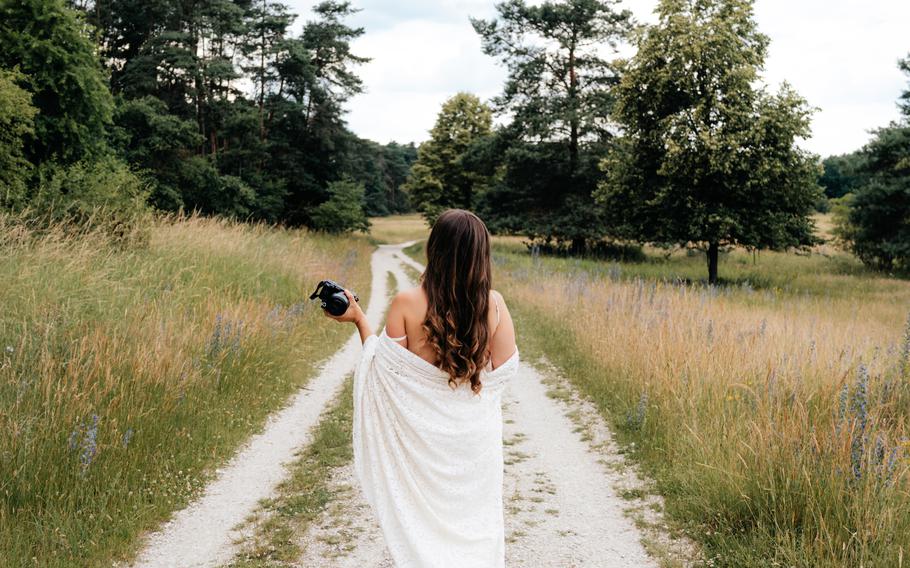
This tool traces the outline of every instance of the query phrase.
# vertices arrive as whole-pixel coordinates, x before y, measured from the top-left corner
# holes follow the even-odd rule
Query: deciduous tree
[[[28,181],[32,170],[32,164],[25,158],[24,149],[26,138],[32,135],[34,131],[33,120],[37,111],[31,103],[31,94],[16,84],[23,79],[20,73],[0,70],[0,210],[13,208],[25,202]]]
[[[448,208],[472,209],[475,204],[475,194],[484,184],[484,177],[465,165],[464,159],[473,145],[491,133],[492,121],[492,110],[476,96],[468,93],[459,93],[445,102],[430,133],[430,139],[419,146],[417,158],[405,187],[415,207],[432,223],[441,212]]]
[[[20,0],[0,3],[0,68],[10,69],[17,68],[22,75],[21,86],[32,94],[32,103],[38,111],[34,118],[35,135],[26,142],[25,156],[36,165],[49,160],[71,163],[85,158],[96,157],[105,151],[106,130],[111,120],[113,103],[94,43],[88,36],[85,22],[78,13],[66,7],[63,0]]]
[[[582,252],[586,242],[603,236],[603,226],[595,219],[592,195],[598,174],[596,163],[613,134],[610,113],[613,102],[612,90],[618,79],[615,67],[603,54],[625,37],[630,25],[630,12],[616,9],[613,0],[570,0],[530,5],[523,0],[507,0],[497,5],[498,18],[490,21],[472,19],[473,26],[481,37],[484,52],[501,60],[507,67],[509,74],[502,94],[494,100],[497,110],[512,121],[501,133],[502,179],[487,196],[486,214],[494,226],[548,240],[571,241],[574,251]],[[517,203],[522,203],[522,215],[514,215],[508,210]]]
[[[773,96],[758,86],[769,39],[758,31],[750,0],[661,0],[657,10],[659,22],[643,31],[637,41],[638,53],[623,65],[615,114],[626,134],[602,164],[607,176],[597,193],[614,230],[630,239],[663,244],[698,244],[706,249],[709,282],[717,283],[719,248],[730,245],[776,249],[805,246],[815,242],[810,214],[819,196],[817,158],[796,146],[797,139],[809,136],[810,110],[805,101],[786,84]]]

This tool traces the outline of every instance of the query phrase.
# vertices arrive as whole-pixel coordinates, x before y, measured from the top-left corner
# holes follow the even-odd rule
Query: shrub
[[[110,156],[94,161],[80,161],[68,166],[52,164],[40,168],[37,187],[29,202],[24,216],[34,224],[46,226],[60,226],[73,231],[100,230],[123,244],[141,244],[147,240],[150,211],[146,205],[147,191],[144,182],[121,161]]]
[[[0,70],[0,209],[12,208],[22,203],[26,193],[27,181],[31,173],[32,165],[24,158],[24,138],[33,134],[34,130],[33,122],[36,110],[31,103],[31,95],[16,84],[22,77],[21,73]]]
[[[364,185],[348,180],[329,183],[329,199],[315,208],[310,212],[313,228],[330,233],[336,234],[357,231],[365,232],[369,230],[369,222],[363,209]]]

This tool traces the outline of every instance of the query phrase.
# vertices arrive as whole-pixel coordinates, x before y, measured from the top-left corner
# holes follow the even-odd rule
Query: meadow
[[[704,545],[714,566],[899,566],[910,545],[910,478],[907,459],[910,410],[909,330],[905,331],[910,285],[886,279],[840,275],[836,264],[827,272],[812,269],[817,260],[802,259],[806,270],[791,278],[785,274],[797,264],[792,258],[764,258],[766,287],[739,284],[716,288],[639,275],[633,266],[623,278],[623,266],[575,263],[502,253],[498,255],[498,280],[518,318],[520,334],[558,364],[582,392],[592,398],[611,421],[630,450],[656,481],[656,490],[667,497],[668,512]]]
[[[707,566],[902,566],[910,544],[910,282],[870,272],[850,256],[827,244],[803,254],[733,250],[721,257],[722,286],[704,285],[704,256],[694,252],[647,249],[641,262],[549,256],[532,252],[517,237],[494,238],[495,286],[506,295],[527,361],[545,355],[609,419],[624,450],[653,480],[653,490],[663,495],[669,519],[702,546]],[[160,218],[152,224],[147,245],[126,248],[101,233],[34,232],[9,218],[0,218],[0,245],[3,249],[0,332],[0,517],[0,565],[89,566],[131,557],[140,535],[196,496],[214,470],[312,375],[315,365],[336,350],[351,331],[326,320],[305,298],[317,280],[330,276],[364,293],[368,290],[371,244],[425,238],[428,229],[417,215],[376,219],[370,237],[337,237],[201,218]],[[300,469],[306,484],[323,484],[321,470]],[[423,241],[407,250],[422,262]]]
[[[5,258],[0,268],[0,430],[0,566],[98,566],[134,553],[138,536],[187,503],[209,479],[214,467],[223,461],[312,375],[316,364],[339,348],[351,331],[328,321],[307,297],[317,281],[330,276],[361,292],[368,292],[370,243],[365,237],[337,237],[201,218],[160,218],[150,227],[147,246],[125,248],[97,230],[77,235],[58,229],[36,232],[9,217],[0,217],[0,244]]]
[[[548,256],[531,252],[518,238],[494,237],[494,286],[503,292],[515,319],[519,341],[528,359],[546,355],[609,420],[626,452],[654,480],[654,491],[664,496],[669,518],[703,547],[707,566],[903,567],[910,545],[910,282],[867,271],[857,260],[827,244],[802,254],[732,250],[721,257],[722,286],[706,286],[704,255],[683,250],[667,251],[647,249],[643,262],[628,262]],[[421,261],[424,247],[420,242],[407,251]]]

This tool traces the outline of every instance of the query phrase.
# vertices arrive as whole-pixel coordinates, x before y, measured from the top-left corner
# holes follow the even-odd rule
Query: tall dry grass
[[[370,246],[365,239],[339,238],[203,218],[161,219],[153,225],[147,247],[127,250],[100,232],[59,230],[32,232],[14,219],[0,216],[0,245],[5,259],[0,264],[0,550],[0,566],[98,566],[133,553],[137,535],[186,503],[203,486],[214,466],[222,461],[309,377],[316,363],[339,347],[350,331],[329,323],[306,298],[319,279],[330,277],[368,294]]]
[[[414,214],[393,215],[385,217],[370,218],[370,236],[381,243],[399,243],[411,240],[427,238],[429,231],[429,227],[422,215]]]
[[[656,479],[670,513],[703,544],[713,566],[901,566],[910,551],[910,333],[910,283],[866,275],[848,275],[837,269],[841,261],[781,256],[781,270],[798,272],[802,262],[801,280],[781,278],[773,261],[762,266],[770,286],[758,289],[743,280],[721,288],[632,275],[661,269],[659,264],[648,267],[536,257],[505,249],[497,253],[496,279],[517,319],[519,338],[530,350],[550,355],[613,422],[623,440]]]

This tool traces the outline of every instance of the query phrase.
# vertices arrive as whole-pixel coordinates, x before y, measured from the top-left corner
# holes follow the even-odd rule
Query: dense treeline
[[[811,214],[828,208],[828,199],[849,196],[835,205],[849,225],[839,233],[865,263],[880,267],[906,269],[910,238],[907,220],[906,124],[883,129],[863,152],[821,160],[796,144],[810,134],[811,107],[786,83],[774,94],[764,88],[761,75],[770,41],[755,24],[752,0],[661,0],[655,25],[638,26],[612,0],[564,0],[531,5],[523,0],[507,0],[497,5],[497,19],[472,21],[486,53],[500,60],[509,71],[502,93],[488,104],[462,92],[443,105],[429,141],[423,144],[407,185],[415,205],[430,221],[443,207],[469,207],[479,210],[493,230],[522,235],[547,248],[577,253],[601,249],[612,254],[629,254],[627,243],[695,247],[706,252],[709,281],[717,282],[720,251],[733,246],[778,250],[804,248],[817,243]],[[608,47],[630,41],[638,50],[629,60],[606,57]],[[502,126],[492,127],[492,115],[502,117]],[[903,95],[905,113],[910,95]]]
[[[819,197],[817,158],[797,148],[795,139],[807,136],[810,112],[807,103],[788,87],[773,95],[758,87],[769,40],[756,29],[750,0],[663,1],[657,6],[658,24],[636,27],[629,14],[608,0],[570,0],[530,5],[523,0],[508,0],[497,5],[498,17],[492,21],[472,20],[486,53],[503,61],[509,72],[503,91],[486,110],[452,112],[467,95],[461,94],[444,106],[430,141],[422,146],[409,183],[416,206],[429,217],[442,206],[471,206],[481,211],[493,229],[523,235],[546,247],[580,253],[599,248],[624,251],[623,242],[697,246],[707,252],[710,282],[717,281],[717,259],[722,246],[781,249],[814,244],[810,215]],[[638,48],[630,60],[607,59],[606,49],[628,41]],[[489,131],[487,114],[493,112],[507,119],[502,127]],[[456,180],[439,166],[443,162],[460,171]],[[453,130],[471,134],[451,144]]]
[[[98,195],[111,176],[127,181],[129,206],[144,202],[164,211],[188,210],[340,231],[365,226],[365,216],[407,211],[409,203],[400,188],[417,153],[413,145],[379,144],[358,138],[345,127],[344,103],[364,89],[354,69],[369,60],[351,52],[350,43],[364,32],[344,22],[355,11],[349,2],[330,0],[317,4],[299,36],[293,38],[289,30],[295,17],[283,3],[266,0],[217,0],[210,2],[103,0],[64,4],[62,0],[19,0],[2,4],[0,33],[0,121],[4,126],[4,198],[5,208],[64,209],[110,201],[110,195]]]
[[[717,281],[718,256],[729,247],[782,250],[816,244],[811,214],[833,205],[840,239],[869,266],[902,272],[910,268],[909,158],[910,90],[901,97],[902,120],[876,132],[873,141],[857,152],[821,160],[796,145],[809,134],[811,107],[788,85],[769,93],[761,76],[770,40],[756,28],[752,0],[660,0],[655,25],[640,26],[613,0],[552,0],[532,5],[524,0],[504,0],[491,20],[471,19],[485,53],[504,65],[508,73],[501,94],[487,103],[468,93],[459,93],[444,104],[424,145],[379,144],[355,136],[344,123],[345,104],[364,89],[355,70],[369,59],[351,51],[351,42],[365,32],[346,23],[355,10],[347,0],[326,0],[316,5],[299,35],[289,33],[295,17],[284,4],[271,0],[215,0],[203,3],[162,0],[5,0],[0,9],[0,207],[58,217],[87,215],[99,205],[131,216],[147,204],[166,211],[193,209],[205,213],[343,231],[367,227],[366,217],[419,209],[430,221],[447,206],[480,211],[493,231],[524,235],[543,247],[577,254],[594,251],[635,253],[634,244],[693,247],[706,252],[709,281]],[[610,51],[623,42],[638,48],[627,60]]]

